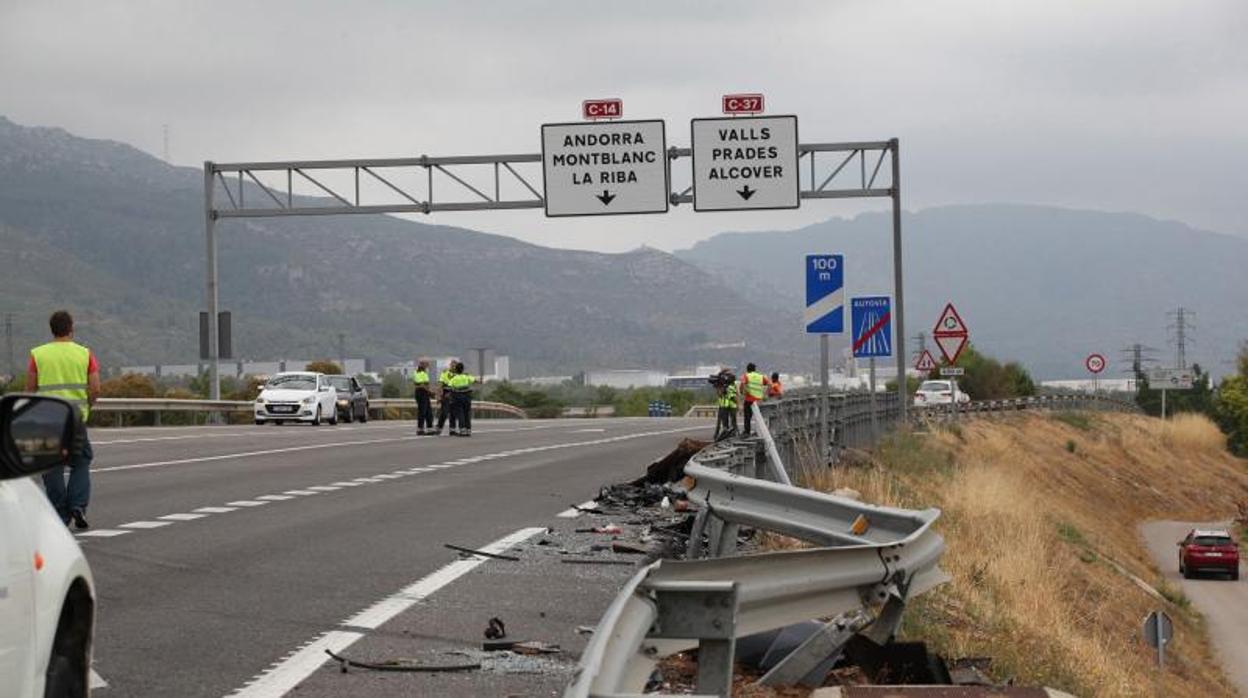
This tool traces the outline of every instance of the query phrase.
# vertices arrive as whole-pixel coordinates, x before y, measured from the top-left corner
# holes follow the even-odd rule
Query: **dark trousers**
[[[471,407],[472,395],[468,392],[454,393],[454,403],[461,432],[471,431]]]
[[[458,416],[453,404],[453,395],[449,391],[444,393],[439,401],[439,410],[436,430],[440,434],[449,416],[450,424],[450,430],[453,432],[457,430]]]
[[[718,408],[717,423],[714,439],[716,441],[735,433],[737,429],[737,411],[735,407],[727,407],[721,406]]]
[[[89,469],[93,459],[93,450],[87,435],[85,425],[76,439],[67,462],[70,472],[67,484],[64,472],[65,466],[58,466],[46,472],[42,476],[47,496],[62,520],[68,523],[71,517],[71,512],[76,509],[85,512],[89,502],[91,487]]]
[[[428,390],[418,390],[414,393],[417,406],[417,412],[418,430],[433,429],[434,423],[433,412],[431,402],[431,396]]]
[[[745,402],[743,419],[744,427],[744,435],[750,435],[752,432],[752,419],[753,413],[752,406],[754,402]]]

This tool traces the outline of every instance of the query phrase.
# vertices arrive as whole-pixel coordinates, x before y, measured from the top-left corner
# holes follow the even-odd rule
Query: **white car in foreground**
[[[957,404],[964,404],[970,402],[970,396],[958,388],[957,380],[929,380],[923,382],[916,391],[913,404],[917,407],[924,407],[938,405],[949,405],[956,398]]]
[[[52,507],[40,485],[31,477],[65,461],[79,420],[69,402],[45,396],[11,395],[0,398],[0,696],[20,698],[87,696],[89,689],[95,602],[94,580],[87,562],[74,538]]]
[[[254,404],[254,418],[256,424],[292,422],[307,422],[319,426],[323,420],[337,425],[337,392],[324,374],[309,372],[288,372],[274,375],[264,386]]]

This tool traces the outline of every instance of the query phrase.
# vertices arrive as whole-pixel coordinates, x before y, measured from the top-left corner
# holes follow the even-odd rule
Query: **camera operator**
[[[717,424],[714,439],[716,441],[735,436],[737,432],[738,389],[735,376],[727,369],[722,369],[719,373],[711,375],[708,380],[716,390],[718,410],[717,415]]]

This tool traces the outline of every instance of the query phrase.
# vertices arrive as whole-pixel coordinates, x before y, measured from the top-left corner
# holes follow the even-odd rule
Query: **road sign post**
[[[929,373],[937,368],[937,365],[933,357],[930,352],[924,349],[915,363],[915,368],[917,371]]]
[[[694,210],[699,212],[716,211],[787,209],[799,207],[798,134],[796,116],[768,116],[764,117],[692,119],[691,126]]]
[[[1091,353],[1085,360],[1085,366],[1093,377],[1093,391],[1094,395],[1099,394],[1099,374],[1107,367],[1107,362],[1104,356],[1098,353]]]
[[[842,255],[807,255],[805,264],[806,274],[806,306],[803,317],[807,334],[820,334],[820,384],[821,388],[819,429],[820,451],[824,464],[829,462],[829,440],[827,431],[829,351],[827,335],[843,333],[844,319],[844,272]]]
[[[952,303],[947,303],[932,332],[933,337],[946,362],[953,367],[965,348],[969,338],[969,330]],[[956,418],[958,410],[957,401],[957,396],[951,377],[950,382],[950,413]],[[943,368],[941,374],[946,375]]]
[[[668,212],[669,186],[664,122],[660,120],[607,122],[544,124],[542,128],[542,156],[546,216],[551,217],[610,215]]]
[[[1165,659],[1165,648],[1173,637],[1173,625],[1169,616],[1163,611],[1153,611],[1145,618],[1143,624],[1143,636],[1146,643],[1157,650],[1157,657],[1158,667],[1164,669]]]
[[[1161,391],[1161,419],[1165,419],[1167,415],[1167,390],[1189,390],[1193,388],[1195,381],[1195,374],[1193,370],[1188,368],[1153,368],[1148,373],[1148,379],[1150,386]]]

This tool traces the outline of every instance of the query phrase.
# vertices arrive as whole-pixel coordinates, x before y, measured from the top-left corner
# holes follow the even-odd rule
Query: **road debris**
[[[632,560],[605,559],[568,558],[567,558],[559,560],[562,564],[603,565],[627,565],[631,566],[635,564]]]
[[[646,548],[643,547],[617,541],[612,543],[610,547],[612,552],[627,554],[645,554],[649,552]]]
[[[450,665],[425,665],[408,663],[410,660],[402,659],[387,660],[380,663],[364,662],[347,658],[337,654],[326,647],[325,653],[339,663],[341,673],[348,673],[349,668],[356,668],[377,671],[402,672],[425,672],[430,673],[467,671],[479,669],[483,666],[479,663],[473,663]]]
[[[497,554],[457,545],[444,543],[444,547],[453,550],[466,554],[477,555],[493,559],[519,562],[520,558],[512,556]]]
[[[505,626],[502,620],[496,617],[489,619],[487,626],[484,632],[484,637],[490,640],[494,640],[502,638],[506,636]]]
[[[583,528],[574,529],[576,533],[589,533],[608,534],[615,535],[623,533],[623,530],[620,526],[612,524],[607,524],[599,527]]]

